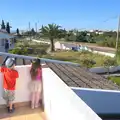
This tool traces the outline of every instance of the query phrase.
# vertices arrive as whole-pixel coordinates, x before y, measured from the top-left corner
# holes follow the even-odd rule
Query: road
[[[106,52],[111,53],[115,53],[115,49],[114,48],[106,47],[101,47],[94,44],[88,43],[83,43],[79,42],[81,43],[75,43],[76,44],[81,44],[81,45],[89,47],[89,48],[94,50],[97,51]],[[50,44],[50,42],[46,41],[43,40],[45,39],[37,40],[33,39],[33,41],[37,42],[46,43]],[[74,44],[74,43],[70,42],[73,44]],[[66,43],[65,41],[64,43]],[[67,41],[67,43],[68,43],[68,42]]]
[[[115,49],[113,48],[105,47],[101,47],[97,46],[87,45],[88,47],[94,50],[99,51],[111,53],[115,53]]]

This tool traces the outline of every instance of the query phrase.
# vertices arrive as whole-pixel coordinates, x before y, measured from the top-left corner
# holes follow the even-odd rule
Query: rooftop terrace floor
[[[45,117],[43,110],[40,109],[40,108],[32,110],[30,107],[18,107],[20,108],[16,108],[15,112],[11,114],[7,113],[6,109],[2,109],[4,108],[0,109],[0,119],[3,120],[46,120]]]

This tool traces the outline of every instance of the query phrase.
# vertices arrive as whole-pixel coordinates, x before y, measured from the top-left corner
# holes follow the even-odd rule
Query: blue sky
[[[39,28],[42,24],[45,25],[49,23],[55,23],[60,25],[68,29],[74,28],[83,29],[116,29],[117,27],[118,16],[120,13],[120,0],[1,0],[0,3],[0,20],[4,19],[5,21],[9,21],[13,28],[14,29],[18,28],[23,29],[28,29],[28,24],[29,20],[31,23],[31,27],[34,27],[35,22],[39,22],[38,23]]]

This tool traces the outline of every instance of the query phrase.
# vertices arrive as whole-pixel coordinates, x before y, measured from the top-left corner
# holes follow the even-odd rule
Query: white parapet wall
[[[43,85],[44,103],[44,109],[46,114],[48,118],[48,120],[101,120],[95,112],[79,97],[71,90],[71,88],[66,85],[50,68],[44,68],[43,71]]]
[[[48,120],[101,120],[95,112],[80,98],[59,78],[50,68],[43,68],[43,85],[44,107],[46,115],[48,118]],[[30,95],[29,84],[31,80],[30,77],[30,66],[28,65],[25,66],[17,66],[16,69],[19,73],[19,77],[17,81],[16,89],[15,102],[25,102],[30,101]],[[2,73],[0,73],[0,105],[6,104],[3,98],[2,97],[3,89],[2,85],[3,77]]]
[[[95,68],[90,68],[89,71],[95,73],[104,73],[108,72],[108,69],[104,68],[106,67],[93,67]],[[109,68],[109,72],[113,73],[111,72],[115,72],[120,71],[120,66],[112,66],[110,67]]]
[[[98,51],[93,51],[93,53],[95,53],[107,56],[114,58],[115,56],[115,54],[114,53],[110,53]]]
[[[43,39],[43,42],[42,40],[38,40],[32,39],[32,41],[39,43],[43,43],[50,44],[50,42],[48,42]]]
[[[87,105],[91,107],[97,114],[120,114],[120,91],[106,90],[93,89],[81,88],[73,88],[75,87],[72,88],[75,93],[83,100],[85,101]]]

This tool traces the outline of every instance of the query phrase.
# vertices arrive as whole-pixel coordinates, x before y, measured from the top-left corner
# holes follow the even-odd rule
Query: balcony
[[[29,73],[30,69],[30,63],[34,57],[16,55],[4,53],[0,53],[0,63],[4,63],[7,58],[10,57],[14,57],[16,61],[16,69],[19,73],[19,78],[17,81],[16,92],[16,96],[15,103],[16,109],[15,113],[11,114],[8,114],[5,110],[4,106],[5,102],[2,98],[2,82],[3,78],[1,73],[0,76],[0,119],[7,120],[20,120],[18,119],[25,120],[34,120],[32,119],[38,120],[36,119],[43,120],[102,120],[101,118],[105,119],[118,118],[120,113],[119,100],[120,102],[120,93],[119,91],[120,87],[98,75],[89,72],[88,70],[84,69],[77,64],[74,64],[67,62],[56,61],[56,60],[41,59],[42,63],[43,79],[43,88],[42,107],[38,109],[32,110],[30,108],[30,93],[28,87],[28,85],[30,81],[30,77]]]
[[[25,107],[17,107],[15,113],[11,114],[7,113],[5,109],[1,108],[0,111],[0,119],[3,120],[35,120],[33,119],[38,120],[45,120],[45,116],[43,110],[39,109],[32,110],[27,106],[23,106]]]

